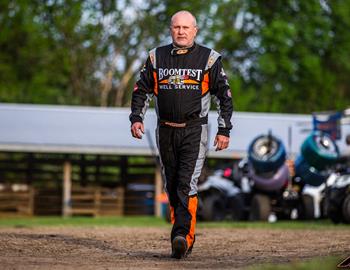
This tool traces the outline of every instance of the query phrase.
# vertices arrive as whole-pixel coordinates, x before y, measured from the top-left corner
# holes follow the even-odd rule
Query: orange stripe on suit
[[[170,218],[172,224],[176,223],[175,222],[175,216],[174,207],[172,207],[169,203],[170,211],[170,216],[171,220]]]
[[[189,197],[188,210],[191,215],[191,221],[189,233],[187,234],[186,239],[187,243],[187,247],[190,248],[192,245],[194,241],[195,230],[196,220],[196,216],[198,200],[197,196],[191,196],[193,197]]]
[[[157,97],[158,94],[158,85],[157,76],[157,72],[155,71],[153,71],[154,85],[154,92]]]
[[[198,84],[200,83],[195,80],[187,79],[183,81],[185,82],[183,83],[188,84]]]
[[[202,83],[202,95],[206,94],[208,92],[209,88],[209,74],[208,72],[204,74],[204,77]]]

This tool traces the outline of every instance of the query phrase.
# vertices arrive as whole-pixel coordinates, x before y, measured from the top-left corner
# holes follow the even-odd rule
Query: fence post
[[[162,181],[161,170],[160,166],[156,166],[155,181],[155,205],[155,216],[160,217],[162,216],[162,205],[160,199],[160,198],[162,191]]]
[[[34,187],[30,186],[28,193],[29,198],[28,209],[28,215],[33,216],[34,214],[34,203],[35,195],[35,191]]]
[[[102,192],[101,187],[97,187],[95,188],[94,199],[94,206],[95,210],[94,213],[94,217],[102,215],[101,214],[101,194]]]
[[[72,167],[70,162],[69,161],[65,161],[64,163],[63,170],[63,215],[64,217],[68,217],[71,216],[71,187],[72,189],[71,177]]]

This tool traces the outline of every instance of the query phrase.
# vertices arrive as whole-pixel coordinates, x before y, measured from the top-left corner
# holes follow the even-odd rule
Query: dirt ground
[[[128,228],[96,227],[87,228],[67,227],[40,227],[38,228],[0,228],[0,269],[7,269],[239,269],[262,263],[281,263],[331,255],[346,257],[350,255],[350,230],[346,229],[298,230],[262,229],[197,229],[196,244],[191,255],[183,260],[170,259],[169,228]]]

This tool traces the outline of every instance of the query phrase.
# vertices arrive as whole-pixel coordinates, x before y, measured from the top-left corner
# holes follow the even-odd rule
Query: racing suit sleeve
[[[146,111],[149,106],[149,103],[153,96],[154,86],[153,70],[153,66],[149,56],[147,60],[140,72],[140,76],[138,80],[135,84],[131,102],[131,113],[129,117],[131,124],[138,122],[143,122]]]
[[[232,100],[231,95],[231,90],[225,73],[221,62],[220,57],[214,64],[211,68],[209,72],[209,76],[210,92],[217,107],[218,115],[218,130],[217,135],[223,135],[229,137],[230,131],[232,129],[231,118],[233,110]]]

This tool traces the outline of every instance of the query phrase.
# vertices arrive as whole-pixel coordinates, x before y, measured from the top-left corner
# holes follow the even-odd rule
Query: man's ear
[[[199,30],[198,26],[195,26],[196,32],[195,31],[195,36],[198,34]]]

